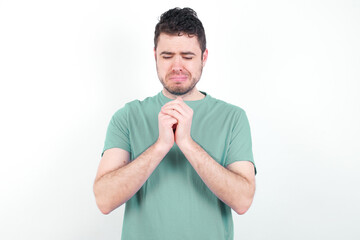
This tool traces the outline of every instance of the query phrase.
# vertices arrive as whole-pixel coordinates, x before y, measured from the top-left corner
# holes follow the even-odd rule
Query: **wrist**
[[[164,157],[170,150],[173,147],[168,145],[167,145],[163,143],[158,139],[153,145],[155,152],[156,152]]]
[[[190,138],[182,140],[183,141],[178,141],[177,144],[179,148],[180,148],[182,152],[190,150],[194,145],[195,144],[197,143],[190,137]]]

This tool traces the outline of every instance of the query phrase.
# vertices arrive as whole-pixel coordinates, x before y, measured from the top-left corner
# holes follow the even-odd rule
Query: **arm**
[[[204,182],[211,191],[220,199],[237,213],[240,214],[244,214],[249,208],[252,202],[255,191],[255,176],[253,164],[247,161],[236,162],[229,165],[226,169],[218,163],[203,149],[194,141],[190,141],[187,143],[182,145],[181,149],[185,156]]]
[[[159,137],[157,141],[139,156],[137,158],[130,162],[130,157],[128,152],[119,148],[114,148],[106,150],[100,162],[93,188],[97,204],[101,212],[105,214],[109,213],[127,201],[138,191],[174,144],[174,135],[172,127],[176,120],[169,116],[159,113]]]
[[[244,214],[248,209],[252,202],[255,190],[255,175],[253,163],[246,161],[232,163],[225,168],[219,164],[203,149],[192,139],[190,134],[193,110],[185,104],[180,97],[174,101],[168,103],[163,106],[161,111],[177,119],[178,121],[175,134],[175,141],[190,163],[210,190],[220,199],[239,214]]]
[[[161,161],[166,154],[159,147],[156,143],[150,147],[137,158],[129,163],[129,153],[123,149],[115,148],[106,150],[100,163],[94,185],[94,192],[97,204],[102,213],[107,214],[127,201],[138,191]]]

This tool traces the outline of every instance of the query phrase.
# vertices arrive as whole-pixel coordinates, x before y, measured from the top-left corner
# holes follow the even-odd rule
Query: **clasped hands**
[[[182,98],[178,97],[178,98],[165,104],[162,108],[158,116],[159,128],[159,137],[158,141],[169,151],[175,142],[176,142],[180,149],[184,146],[192,141],[191,134],[190,136],[193,113],[193,110],[184,102]]]

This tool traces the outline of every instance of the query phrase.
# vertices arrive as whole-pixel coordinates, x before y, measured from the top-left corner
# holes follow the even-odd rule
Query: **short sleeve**
[[[125,105],[125,106],[116,112],[112,117],[108,126],[106,136],[104,147],[103,151],[101,155],[102,156],[107,149],[114,148],[120,148],[125,150],[129,152],[131,151],[130,144],[129,135],[128,122],[127,105]]]
[[[253,163],[255,172],[256,174],[256,169],[253,157],[251,135],[249,122],[247,117],[245,111],[241,109],[240,113],[236,115],[236,119],[232,130],[226,161],[225,166],[226,166],[237,161],[249,161]]]

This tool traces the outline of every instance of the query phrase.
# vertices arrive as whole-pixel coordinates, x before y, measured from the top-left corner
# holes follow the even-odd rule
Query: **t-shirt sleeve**
[[[250,127],[248,119],[244,110],[241,110],[239,115],[238,113],[236,119],[234,126],[232,130],[229,146],[228,152],[225,165],[226,166],[237,161],[249,161],[253,163],[255,172],[256,174],[256,169],[253,157],[251,136]]]
[[[120,148],[125,150],[129,152],[131,151],[130,145],[129,134],[127,117],[128,115],[127,105],[125,105],[125,106],[116,112],[112,117],[108,126],[106,136],[104,147],[104,148],[101,155],[102,156],[107,149],[114,148]]]

